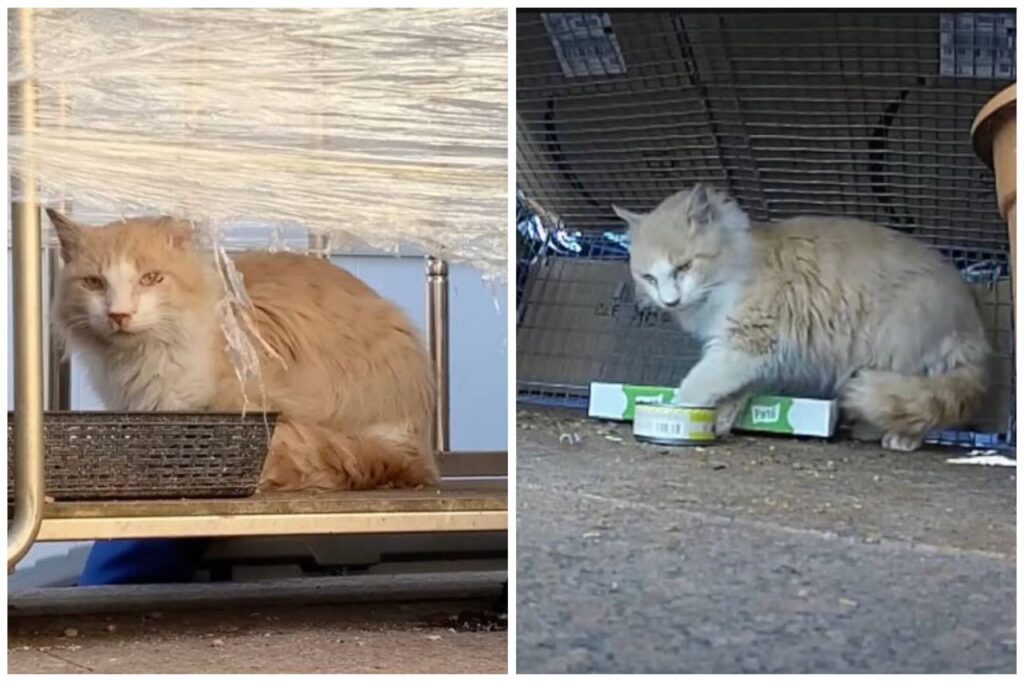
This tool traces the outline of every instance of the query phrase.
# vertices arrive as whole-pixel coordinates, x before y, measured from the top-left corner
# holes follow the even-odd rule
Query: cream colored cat
[[[880,438],[885,448],[907,451],[918,448],[928,431],[965,424],[985,393],[990,350],[974,299],[956,270],[931,249],[902,234],[857,219],[827,217],[799,217],[775,223],[753,224],[735,201],[702,184],[671,196],[646,216],[615,208],[631,229],[630,266],[640,294],[676,317],[683,328],[705,343],[703,356],[682,381],[679,391],[680,403],[720,406],[718,430],[727,434],[751,392],[770,391],[810,397],[838,397],[859,438]]]
[[[262,490],[361,489],[392,486],[410,487],[435,483],[439,476],[429,440],[434,401],[429,361],[422,342],[408,318],[353,275],[318,258],[284,253],[248,252],[232,259],[244,280],[255,328],[273,352],[263,351],[260,359],[262,388],[255,382],[245,388],[250,407],[281,412],[261,478]],[[228,356],[216,309],[224,290],[210,255],[195,246],[188,224],[168,219],[135,219],[95,228],[82,227],[53,211],[47,211],[58,233],[64,262],[55,302],[55,324],[71,350],[84,357],[90,376],[109,409],[131,411],[242,411],[243,391]]]

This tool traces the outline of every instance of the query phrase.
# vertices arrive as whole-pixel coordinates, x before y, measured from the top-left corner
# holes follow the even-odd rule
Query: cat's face
[[[204,273],[192,245],[188,225],[168,219],[136,219],[95,228],[79,226],[55,212],[48,212],[57,231],[65,264],[60,276],[55,303],[55,316],[59,327],[73,335],[83,335],[96,341],[113,345],[130,345],[151,337],[170,337],[179,331],[189,310],[195,306]]]
[[[704,301],[713,289],[731,277],[737,249],[741,248],[750,222],[736,203],[702,185],[697,185],[693,190],[680,192],[670,197],[649,214],[637,214],[614,207],[617,214],[630,225],[630,268],[639,298],[665,310],[681,312]]]

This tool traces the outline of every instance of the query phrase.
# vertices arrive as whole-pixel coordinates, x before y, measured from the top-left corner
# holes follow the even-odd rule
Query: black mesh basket
[[[163,499],[249,496],[255,492],[276,420],[276,414],[152,413],[77,412],[46,413],[44,420],[46,496],[58,500],[136,499]],[[8,502],[13,499],[15,457],[14,452],[14,414],[8,411]]]

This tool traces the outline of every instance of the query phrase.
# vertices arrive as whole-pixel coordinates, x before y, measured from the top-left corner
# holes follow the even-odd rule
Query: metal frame
[[[15,431],[15,452],[16,456],[14,517],[8,532],[8,571],[27,553],[38,533],[42,520],[44,496],[43,469],[43,342],[40,220],[33,168],[29,165],[20,189],[25,201],[12,206],[13,233],[12,237],[14,281],[19,296],[14,297],[15,329],[14,341],[15,351],[14,385],[15,405],[19,418]],[[35,89],[33,79],[25,79],[17,88],[26,149],[31,149],[35,124]],[[16,9],[19,25],[20,49],[30,74],[33,63],[33,9]]]
[[[448,266],[446,261],[430,257],[427,260],[427,308],[428,344],[435,382],[435,412],[433,430],[433,445],[436,452],[445,452],[449,450],[450,433],[449,352],[448,343],[449,321],[448,292]]]
[[[46,385],[45,398],[46,409],[50,411],[70,411],[71,387],[71,366],[60,338],[47,327],[46,344],[47,358],[45,368]],[[59,249],[47,249],[47,295],[52,300],[63,264]],[[69,215],[69,202],[65,202],[63,214]]]
[[[444,494],[438,495],[436,490],[342,491],[308,495],[301,493],[275,493],[252,497],[214,499],[56,502],[49,506],[38,536],[43,541],[77,539],[85,537],[124,538],[264,536],[352,533],[365,534],[453,531],[462,532],[493,532],[507,529],[507,493],[503,480],[480,477],[480,472],[493,467],[500,453],[452,453],[444,472],[446,477]]]
[[[15,500],[8,535],[8,569],[10,573],[35,541],[81,540],[111,538],[319,534],[332,533],[449,532],[507,531],[507,498],[500,486],[471,499],[470,508],[402,510],[383,502],[392,498],[387,490],[375,494],[382,511],[306,510],[297,508],[291,513],[202,513],[203,501],[183,501],[171,512],[152,514],[137,511],[130,516],[102,512],[44,517],[44,448],[43,435],[44,371],[40,216],[35,175],[30,164],[23,175],[22,202],[12,205],[15,306],[15,410],[19,418],[15,431]],[[437,399],[432,440],[443,458],[449,447],[448,268],[444,260],[427,258],[427,316],[429,353],[434,371]],[[52,345],[49,355],[51,361],[49,406],[66,409],[68,403],[69,372]],[[25,146],[30,150],[35,128],[35,83],[30,77],[19,84],[18,96]],[[10,11],[18,18],[21,55],[31,75],[33,60],[33,9],[25,8]],[[324,237],[311,237],[310,246],[326,253]],[[266,509],[275,509],[275,500],[266,496]],[[77,505],[65,503],[64,510],[74,510]],[[438,494],[438,503],[444,502],[444,494]]]
[[[483,510],[448,512],[360,512],[258,514],[230,516],[190,514],[184,509],[181,514],[158,517],[102,518],[48,518],[43,520],[36,541],[68,541],[88,539],[101,539],[270,536],[275,535],[291,536],[298,535],[434,532],[474,532],[507,530],[507,510]]]

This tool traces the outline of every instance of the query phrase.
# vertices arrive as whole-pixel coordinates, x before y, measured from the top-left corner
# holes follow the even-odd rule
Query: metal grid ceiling
[[[519,11],[517,15],[517,110],[519,183],[525,192],[575,230],[610,229],[621,225],[609,208],[613,201],[636,211],[651,208],[668,195],[700,179],[731,192],[756,220],[811,213],[852,215],[907,231],[936,245],[1004,254],[1007,247],[1006,229],[995,208],[991,174],[975,157],[968,134],[978,108],[1015,76],[992,77],[1006,71],[1005,59],[994,45],[975,48],[979,58],[970,62],[951,42],[962,36],[991,43],[1013,29],[996,21],[1001,15],[984,15],[995,25],[958,33],[942,23],[961,16],[980,24],[977,14],[946,15],[936,12],[734,12],[651,12],[551,13]]]
[[[517,12],[517,128],[518,182],[528,206],[521,201],[521,221],[534,209],[548,228],[560,226],[573,243],[566,250],[520,235],[517,281],[519,395],[560,404],[585,404],[590,381],[675,384],[700,356],[700,348],[667,316],[636,310],[623,249],[609,248],[621,224],[609,208],[613,202],[635,210],[648,210],[670,193],[703,179],[731,192],[757,220],[809,213],[854,215],[907,232],[942,249],[962,270],[975,288],[998,353],[997,381],[978,429],[1006,441],[1012,414],[1013,374],[1012,307],[1004,269],[1008,256],[1006,228],[996,210],[992,174],[974,157],[969,128],[979,106],[1013,78],[1013,15],[966,13],[691,13],[669,12],[549,13]],[[945,434],[944,440],[977,443],[972,434]]]

